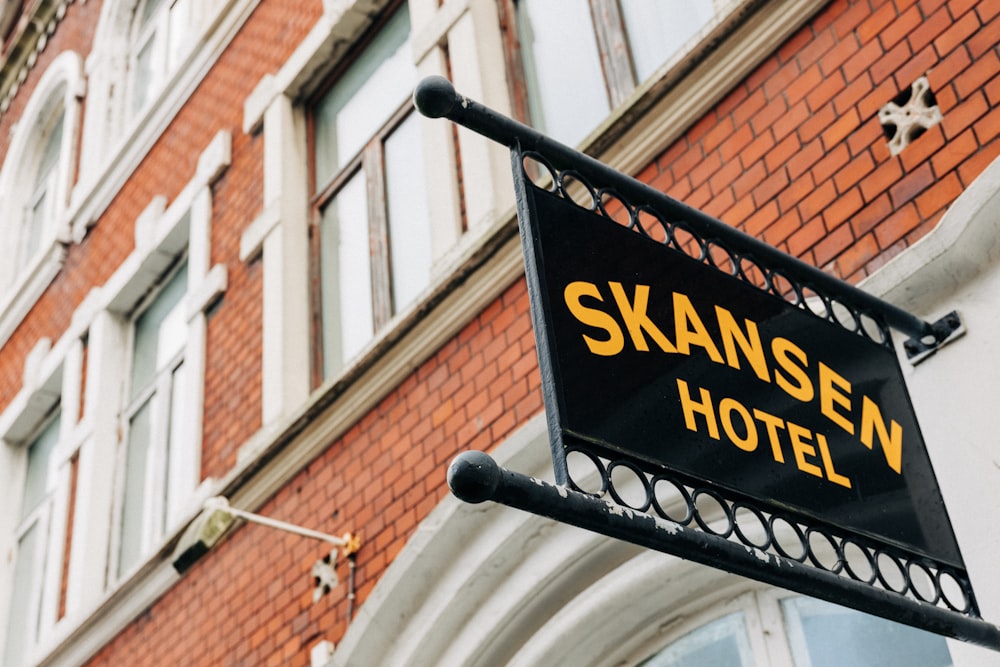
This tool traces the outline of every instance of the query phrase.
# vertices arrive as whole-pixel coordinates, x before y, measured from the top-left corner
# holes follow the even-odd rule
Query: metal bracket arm
[[[619,172],[591,157],[559,142],[532,128],[458,93],[448,79],[432,75],[422,80],[415,89],[413,97],[416,108],[429,118],[445,118],[508,147],[520,146],[521,150],[539,153],[559,168],[569,167],[591,181],[604,184],[637,201],[654,201],[675,218],[683,220],[705,237],[718,239],[734,249],[776,266],[802,284],[852,304],[860,310],[880,315],[887,324],[910,337],[904,346],[908,358],[915,364],[943,345],[965,332],[955,312],[932,324],[894,305],[876,297],[764,242],[668,196],[646,184]]]
[[[601,499],[504,469],[485,453],[468,450],[453,460],[447,473],[448,485],[458,498],[469,503],[480,503],[488,500],[682,558],[838,604],[845,604],[848,599],[852,607],[884,618],[1000,651],[1000,628],[982,619],[925,603],[818,569],[792,559],[744,546],[720,537],[608,502]]]

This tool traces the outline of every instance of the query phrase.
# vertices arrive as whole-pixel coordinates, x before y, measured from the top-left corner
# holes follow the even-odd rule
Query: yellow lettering
[[[681,354],[690,355],[690,345],[696,345],[704,348],[712,361],[722,364],[724,361],[711,337],[687,296],[674,291],[673,300],[675,320],[676,348]]]
[[[650,350],[642,331],[645,331],[664,352],[673,353],[677,351],[658,327],[651,321],[646,313],[650,287],[646,285],[636,285],[634,304],[629,303],[627,296],[621,283],[615,282],[609,282],[610,288],[635,347],[638,351],[646,351]]]
[[[775,373],[775,381],[779,387],[792,397],[803,402],[808,402],[812,400],[815,392],[813,386],[804,369],[809,364],[804,351],[789,340],[781,337],[775,337],[770,344],[777,364],[791,377],[787,377],[776,368]],[[789,355],[793,356],[800,365],[796,365]]]
[[[820,433],[816,433],[816,439],[827,478],[832,482],[849,489],[851,488],[851,481],[846,477],[837,473],[834,468],[827,441],[824,435]]]
[[[823,477],[822,470],[816,465],[806,461],[806,455],[813,458],[817,455],[814,447],[806,441],[810,438],[811,434],[808,430],[791,422],[787,422],[787,428],[790,438],[797,467],[804,472],[821,478]]]
[[[566,286],[564,293],[564,300],[572,315],[579,321],[585,325],[604,330],[608,335],[607,340],[599,340],[583,334],[583,338],[591,353],[602,356],[613,356],[621,352],[624,348],[624,337],[621,329],[612,316],[603,311],[585,306],[580,302],[583,296],[594,298],[601,303],[602,298],[596,285],[587,282],[575,281]]]
[[[836,410],[834,404],[841,405],[849,414],[851,410],[850,392],[852,388],[850,382],[831,369],[821,361],[818,366],[819,376],[820,411],[835,424],[852,436],[854,432],[854,424]],[[847,393],[841,393],[838,389],[843,390]]]
[[[733,444],[744,451],[751,452],[757,448],[758,442],[758,436],[756,426],[748,410],[739,402],[731,398],[723,398],[719,404],[719,416],[724,431]],[[746,433],[745,438],[739,435],[733,425],[732,416],[734,412],[738,413],[743,421],[743,429]]]
[[[884,419],[877,405],[867,396],[863,396],[862,401],[860,439],[863,444],[871,450],[873,446],[873,431],[877,432],[886,460],[890,468],[897,473],[901,473],[902,428],[898,422],[892,419],[889,431],[887,430]]]
[[[740,328],[730,311],[717,305],[716,310],[727,365],[735,369],[740,369],[740,363],[736,351],[737,345],[755,373],[760,379],[766,382],[770,382],[770,377],[757,325],[753,320],[745,319],[746,335]]]
[[[718,425],[715,416],[710,394],[705,388],[699,388],[701,403],[692,402],[687,383],[683,380],[677,378],[677,384],[684,416],[686,429],[694,432],[698,431],[695,414],[700,414],[705,417],[709,435],[716,440],[720,440]]]
[[[778,428],[784,428],[784,420],[779,417],[770,414],[758,409],[754,409],[753,413],[755,417],[765,425],[772,450],[773,458],[780,463],[784,463],[784,457],[781,449],[777,431]]]

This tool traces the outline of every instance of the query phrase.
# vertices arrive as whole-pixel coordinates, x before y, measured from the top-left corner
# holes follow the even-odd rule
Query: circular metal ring
[[[597,212],[599,200],[596,188],[581,174],[575,170],[566,170],[559,173],[558,180],[558,192],[566,201],[571,202],[583,209],[592,212]],[[578,183],[587,193],[590,199],[590,205],[588,206],[581,204],[574,199],[568,191],[574,181]]]
[[[639,512],[646,512],[652,504],[652,493],[650,485],[645,473],[637,466],[630,461],[618,460],[610,463],[607,468],[608,490],[613,499],[619,504]],[[617,489],[613,478],[614,472],[619,469],[625,469],[631,472],[638,479],[642,486],[644,497],[642,504],[637,506],[624,499]]]
[[[877,577],[880,584],[887,590],[900,594],[905,594],[908,588],[910,583],[908,579],[906,569],[897,557],[883,550],[877,550],[875,554],[875,561]],[[898,587],[891,584],[887,579],[885,569],[881,562],[883,557],[895,566],[900,577],[902,585]]]
[[[605,465],[598,456],[584,449],[576,447],[566,447],[565,452],[568,481],[572,489],[584,494],[599,498],[604,496],[608,488],[608,474]],[[594,467],[599,475],[601,483],[598,491],[588,491],[584,489],[579,485],[578,480],[574,480],[572,473],[569,469],[569,459],[572,454],[578,454],[584,456]]]
[[[877,570],[870,550],[850,539],[844,539],[840,546],[842,556],[843,554],[844,569],[851,578],[867,585],[871,585],[875,582],[877,574]],[[867,577],[861,575],[851,564],[851,560],[847,552],[849,546],[853,546],[864,558],[869,569],[869,573]]]
[[[845,559],[840,545],[832,536],[820,529],[815,527],[808,527],[805,533],[805,542],[808,558],[815,567],[838,575],[844,568]],[[835,561],[833,566],[829,567],[821,561],[813,546],[812,539],[813,535],[819,535],[833,548]]]
[[[691,495],[692,499],[692,508],[695,520],[698,525],[704,532],[724,538],[728,538],[734,532],[734,518],[731,506],[721,495],[710,489],[700,488],[694,490]],[[707,496],[717,503],[722,509],[727,522],[726,530],[722,532],[715,531],[709,526],[708,522],[703,519],[698,509],[698,499],[702,496]]]
[[[688,525],[694,516],[694,505],[691,495],[685,486],[669,477],[662,475],[656,475],[651,482],[651,493],[652,507],[659,516],[670,521],[683,525]],[[660,503],[656,495],[656,487],[659,482],[667,483],[677,491],[684,502],[685,510],[685,514],[683,519],[678,519],[671,517],[664,507]]]
[[[764,551],[770,548],[773,542],[773,536],[771,532],[769,523],[763,512],[757,508],[742,502],[734,502],[732,506],[734,531],[737,537],[744,545],[757,548]],[[741,510],[745,510],[755,517],[763,530],[764,541],[761,545],[755,542],[747,535],[741,527],[737,515]]]
[[[531,151],[521,153],[521,167],[524,178],[536,188],[555,193],[557,190],[557,178],[558,170],[543,156],[539,153]],[[544,187],[538,181],[544,181],[540,172],[538,180],[533,175],[531,169],[528,168],[527,163],[529,160],[548,173],[549,178],[548,187]]]
[[[771,531],[773,547],[779,555],[801,563],[805,561],[808,551],[808,546],[805,540],[805,536],[800,526],[782,516],[772,515],[769,520],[769,524]],[[775,525],[779,520],[791,528],[799,542],[799,547],[802,551],[801,555],[796,556],[788,552],[781,543]]]

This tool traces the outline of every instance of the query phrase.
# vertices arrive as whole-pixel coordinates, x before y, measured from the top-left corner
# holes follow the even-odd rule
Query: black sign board
[[[893,350],[824,320],[773,295],[546,191],[528,186],[526,229],[533,242],[538,294],[553,381],[547,409],[555,412],[561,442],[553,450],[559,468],[566,449],[583,443],[605,455],[630,457],[752,498],[762,506],[781,509],[960,567],[962,561]]]

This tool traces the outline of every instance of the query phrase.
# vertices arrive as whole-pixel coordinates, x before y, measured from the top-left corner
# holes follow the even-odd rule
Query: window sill
[[[53,237],[45,251],[40,251],[38,255],[24,271],[22,275],[0,301],[0,347],[4,346],[25,317],[61,270],[65,261],[67,252],[66,245]]]

